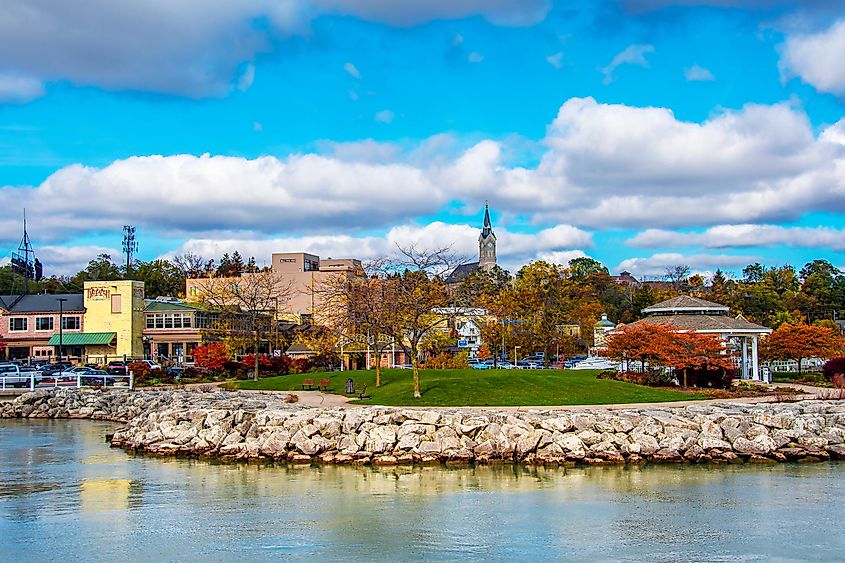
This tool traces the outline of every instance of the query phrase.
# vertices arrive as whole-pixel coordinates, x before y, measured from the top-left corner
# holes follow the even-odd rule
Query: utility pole
[[[126,257],[126,270],[127,278],[131,270],[132,256],[138,252],[138,244],[135,236],[136,228],[130,225],[125,225],[123,228],[124,235],[122,248]]]
[[[67,298],[55,298],[59,303],[60,310],[59,315],[59,362],[63,361],[63,303],[67,301]]]

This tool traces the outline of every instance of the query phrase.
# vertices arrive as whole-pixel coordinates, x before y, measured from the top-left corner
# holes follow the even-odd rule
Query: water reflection
[[[839,529],[845,511],[840,483],[845,471],[843,464],[754,466],[651,466],[548,469],[505,465],[454,469],[435,467],[368,468],[214,464],[207,462],[130,456],[103,443],[108,424],[86,421],[0,421],[0,535],[22,539],[18,544],[0,543],[0,560],[49,559],[67,557],[149,560],[173,559],[252,560],[278,556],[353,559],[570,558],[687,560],[691,559],[838,558],[845,548]]]

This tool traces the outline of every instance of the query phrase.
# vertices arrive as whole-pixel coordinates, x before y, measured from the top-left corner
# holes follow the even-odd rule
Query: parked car
[[[484,370],[493,368],[492,367],[492,365],[485,362],[478,362],[478,363],[471,365],[472,369]]]
[[[31,383],[32,375],[37,370],[30,366],[22,366],[12,363],[4,363],[0,365],[0,378],[4,378],[0,382],[0,389],[4,383],[6,387],[28,387]]]
[[[77,373],[80,373],[86,370],[93,369],[89,366],[74,366],[66,369],[58,373],[57,376],[59,380],[68,381],[77,381]]]
[[[164,369],[162,373],[167,376],[172,377],[176,381],[180,380],[184,375],[184,368],[180,367],[169,367]]]
[[[162,369],[161,366],[154,361],[150,360],[141,360],[141,362],[146,364],[149,368],[151,370],[158,370]]]
[[[498,369],[515,369],[514,365],[508,361],[499,361],[496,367]]]
[[[90,368],[86,368],[77,373],[82,383],[89,384],[112,384],[118,380],[113,377],[109,377],[110,373],[108,371]]]
[[[40,366],[36,368],[41,378],[52,377],[61,372],[72,367],[70,363],[63,362],[59,363],[55,363],[45,364]]]
[[[125,362],[121,361],[112,361],[107,364],[105,371],[109,374],[116,375],[127,375],[127,366]]]

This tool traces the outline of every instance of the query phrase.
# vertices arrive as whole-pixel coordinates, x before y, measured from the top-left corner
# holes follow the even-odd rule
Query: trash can
[[[346,381],[345,388],[346,394],[354,394],[355,390],[355,387],[353,379],[349,378]]]

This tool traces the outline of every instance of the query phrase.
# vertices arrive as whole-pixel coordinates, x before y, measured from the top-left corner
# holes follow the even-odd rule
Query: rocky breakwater
[[[295,463],[333,463],[376,464],[443,463],[452,464],[508,462],[550,465],[585,463],[698,462],[729,463],[845,459],[845,402],[812,401],[790,404],[774,403],[750,405],[730,403],[674,407],[556,411],[541,410],[423,409],[374,407],[321,409],[285,404],[283,396],[233,393],[202,393],[182,391],[133,392],[83,392],[60,390],[26,394],[10,404],[0,405],[0,417],[100,418],[126,423],[111,436],[112,445],[150,454],[213,457],[228,460],[283,460]]]

